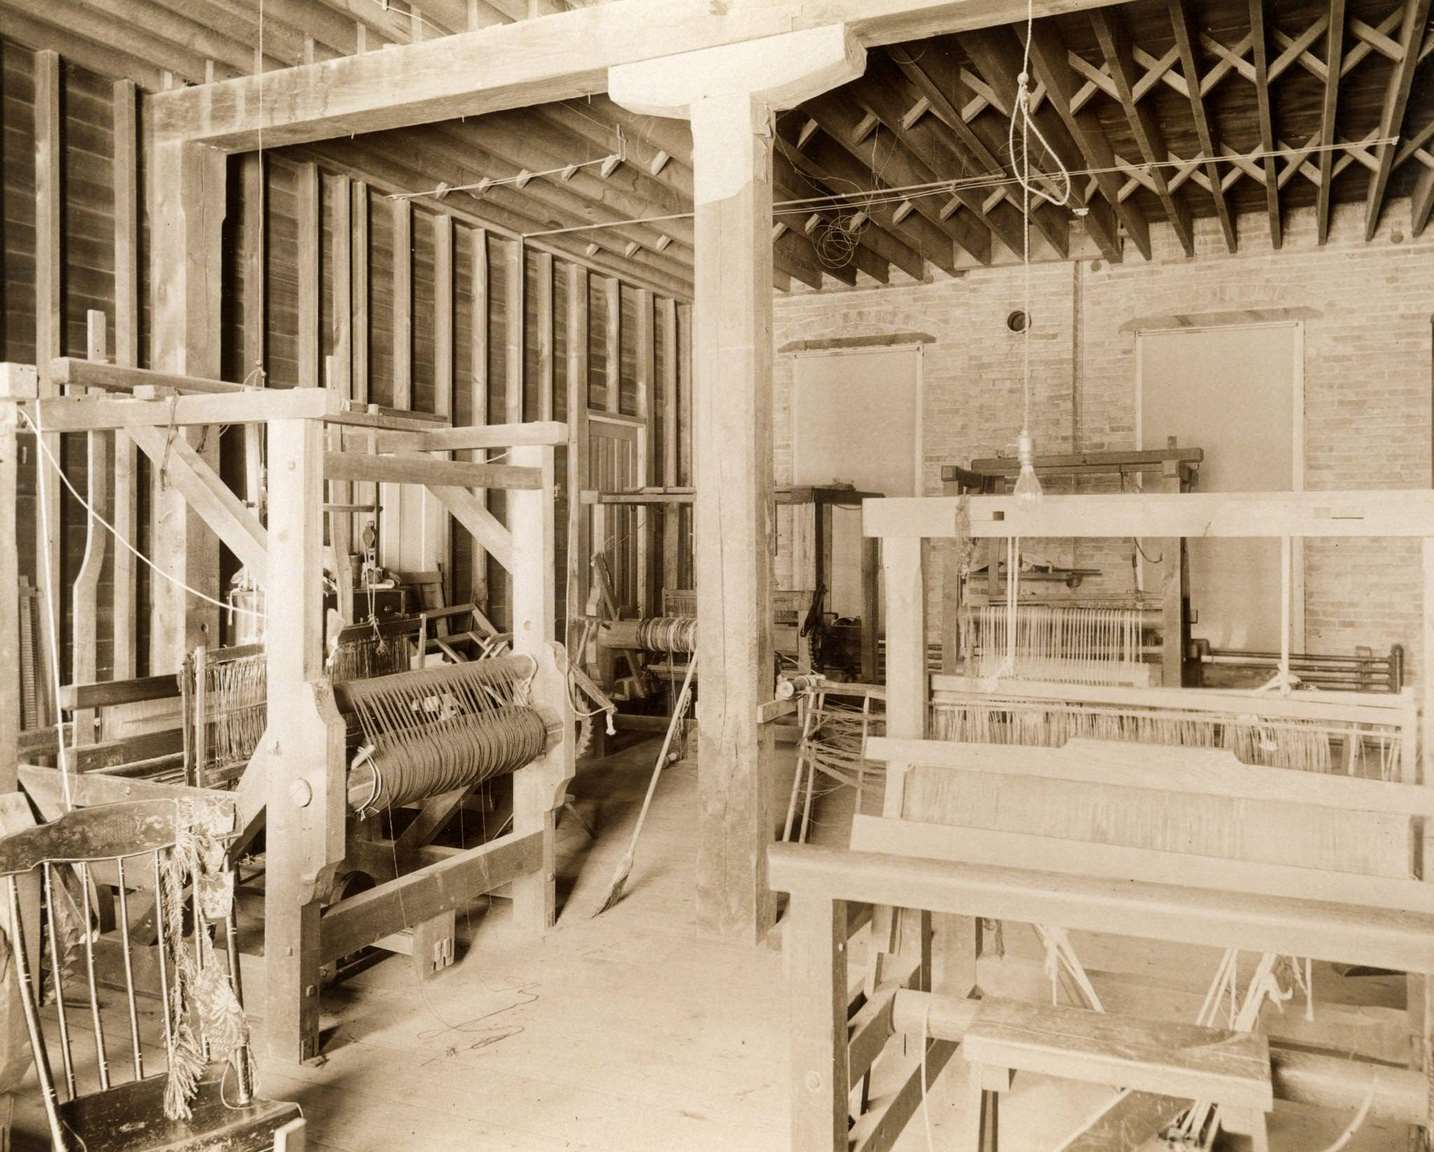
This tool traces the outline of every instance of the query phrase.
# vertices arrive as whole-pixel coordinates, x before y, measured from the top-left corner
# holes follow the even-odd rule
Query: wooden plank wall
[[[270,152],[263,158],[231,157],[225,235],[222,372],[227,380],[246,380],[262,356],[268,387],[292,387],[308,374],[325,379],[327,358],[335,356],[334,384],[379,405],[405,400],[426,413],[449,407],[456,423],[510,419],[510,381],[520,388],[523,418],[568,418],[568,262],[525,247],[521,281],[514,273],[516,241],[457,218],[452,225],[451,300],[439,300],[436,209],[416,202],[411,208],[406,280],[403,253],[395,251],[395,202],[360,172],[316,167],[302,155]],[[148,363],[147,225],[138,177],[130,173],[138,198],[137,243],[115,230],[116,166],[116,103],[131,95],[106,78],[61,60],[62,159],[60,201],[63,263],[58,324],[65,353],[84,354],[86,310],[99,308],[109,319],[108,348],[142,367]],[[596,273],[588,277],[589,410],[639,415],[639,365],[651,366],[646,405],[650,482],[691,482],[690,429],[683,426],[675,478],[665,471],[665,357],[676,348],[682,414],[690,411],[686,302],[670,302]],[[0,218],[0,359],[32,363],[36,348],[35,54],[21,43],[0,40]],[[503,572],[485,556],[475,560],[467,534],[456,532],[442,557],[452,599],[487,593],[489,609],[499,622],[507,620],[512,597]],[[84,513],[68,496],[63,503],[62,618],[68,621],[68,591],[86,544]],[[21,471],[19,554],[22,573],[35,584],[34,469]],[[101,577],[98,666],[102,679],[113,670],[113,546]],[[221,470],[235,491],[245,494],[245,439],[238,432],[221,440]],[[663,586],[664,518],[650,517],[645,587]],[[136,542],[148,539],[149,468],[140,457],[133,480]],[[67,474],[82,492],[86,484],[84,438],[70,437],[62,447]],[[137,672],[146,670],[148,613],[139,612],[127,643]],[[651,351],[645,359],[637,353],[639,296],[652,301]],[[566,584],[566,500],[558,510],[558,579]],[[691,586],[690,549],[684,542],[668,584]],[[126,266],[119,308],[128,315],[123,334],[116,330],[116,252]],[[148,600],[149,570],[138,564],[132,577],[140,603]],[[682,510],[679,535],[690,541],[690,509]],[[412,329],[407,342],[394,331],[406,313]],[[226,582],[238,565],[226,553],[220,577]],[[452,383],[451,399],[436,395],[439,377]],[[566,494],[568,461],[559,458],[559,483]],[[665,336],[669,316],[677,319],[678,339]],[[490,500],[501,517],[501,493]],[[341,256],[346,274],[334,276]]]

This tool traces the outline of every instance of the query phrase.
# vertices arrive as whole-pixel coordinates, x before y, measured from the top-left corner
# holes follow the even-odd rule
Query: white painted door
[[[1205,452],[1198,483],[1199,491],[1288,491],[1302,488],[1302,328],[1296,323],[1148,332],[1138,335],[1138,436],[1142,448],[1164,447],[1169,436]],[[1189,542],[1189,590],[1193,613],[1192,636],[1208,640],[1214,647],[1278,652],[1280,644],[1280,541],[1272,540],[1196,540]],[[1302,584],[1298,551],[1294,565],[1292,645],[1297,651],[1302,643]]]

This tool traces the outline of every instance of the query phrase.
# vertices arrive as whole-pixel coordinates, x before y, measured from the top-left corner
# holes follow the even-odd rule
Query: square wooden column
[[[693,311],[693,406],[699,741],[698,920],[703,929],[738,938],[761,940],[772,922],[774,905],[766,880],[766,849],[774,835],[770,771],[771,735],[757,721],[758,706],[774,697],[770,558],[774,539],[772,407],[771,111],[796,104],[862,74],[865,54],[839,25],[615,68],[609,72],[609,93],[616,102],[641,113],[689,118],[692,122],[695,226],[695,295]]]
[[[226,209],[226,161],[223,153],[203,146],[168,142],[155,145],[148,154],[151,234],[152,346],[150,368],[215,379],[220,377],[222,230]],[[218,540],[156,468],[153,482],[151,559],[173,578],[212,597],[220,597]],[[169,580],[157,579],[151,582],[150,673],[178,670],[187,651],[198,645],[219,646],[219,608],[193,597]],[[210,464],[218,468],[218,429],[197,429],[175,435],[188,435]]]

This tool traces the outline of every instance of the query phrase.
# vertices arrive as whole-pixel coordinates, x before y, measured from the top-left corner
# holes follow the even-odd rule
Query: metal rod
[[[124,858],[119,856],[116,860],[119,913],[128,1012],[132,1042],[132,1058],[136,1080],[143,1079],[143,1070],[135,991],[132,968],[130,932],[127,904],[127,896],[124,869]]]

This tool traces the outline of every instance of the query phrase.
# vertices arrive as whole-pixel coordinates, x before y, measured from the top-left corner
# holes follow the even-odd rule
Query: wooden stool
[[[979,1152],[998,1152],[999,1096],[1008,1089],[1017,1070],[1185,1100],[1202,1100],[1219,1106],[1221,1125],[1229,1132],[1250,1137],[1254,1152],[1268,1152],[1266,1120],[1274,1101],[1267,1039],[1264,1035],[1111,1015],[1075,1008],[995,1001],[984,1007],[965,1034],[961,1047],[971,1069],[965,1120],[966,1147]]]

